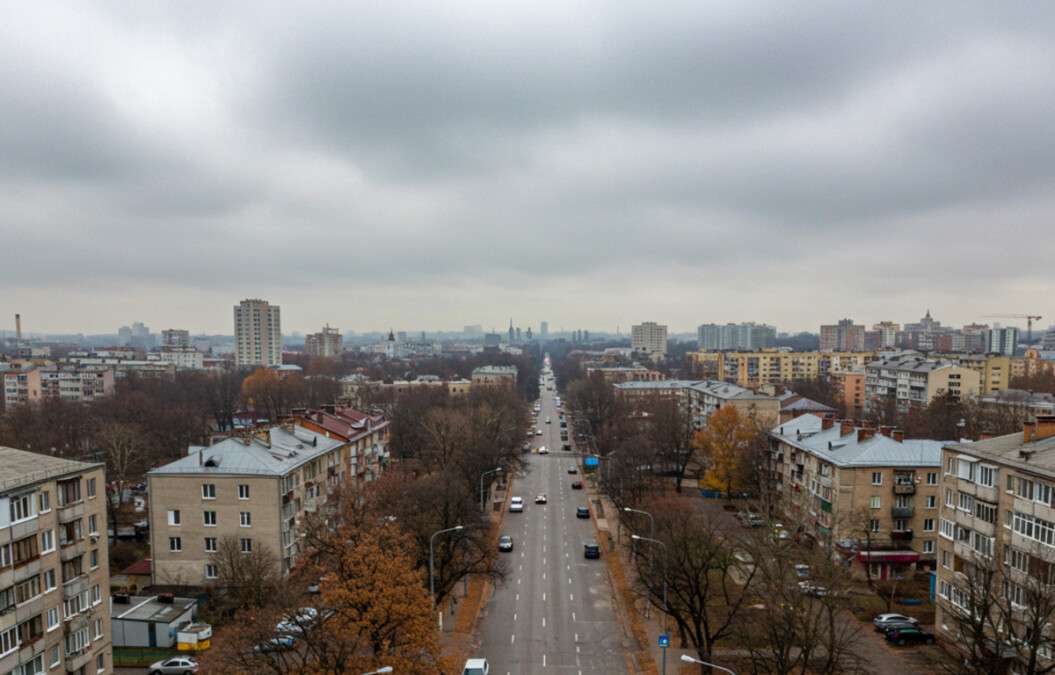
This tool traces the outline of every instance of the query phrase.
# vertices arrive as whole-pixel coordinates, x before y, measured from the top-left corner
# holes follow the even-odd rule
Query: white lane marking
[[[574,601],[574,595],[569,593],[570,601]]]
[[[542,656],[542,664],[545,669],[546,666],[546,656],[544,653]]]
[[[546,600],[546,594],[547,593],[543,592],[542,597],[543,602],[547,601]]]
[[[577,643],[579,639],[578,635],[576,632],[574,635],[574,642]]]
[[[517,584],[520,585],[521,581],[518,577],[517,582]]]
[[[515,643],[515,634],[512,634],[511,637],[511,644]]]
[[[546,624],[546,620],[544,616],[542,619],[542,627],[545,628]]]
[[[580,653],[580,646],[578,645],[576,645],[576,652],[577,654]]]
[[[571,571],[570,570],[570,564],[568,565],[566,565],[567,570]]]
[[[543,580],[547,579],[546,578],[546,574],[544,571],[542,576]]]
[[[517,613],[514,613],[514,621],[516,621],[518,616]]]
[[[574,622],[576,620],[576,616],[574,610],[572,613],[572,618]]]
[[[570,584],[572,583],[572,579],[570,578],[569,577],[568,583]]]
[[[518,592],[515,596],[515,601],[519,602],[519,595]]]

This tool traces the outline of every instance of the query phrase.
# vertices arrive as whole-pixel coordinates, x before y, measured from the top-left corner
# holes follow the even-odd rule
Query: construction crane
[[[1044,317],[1038,315],[1007,314],[1009,315],[989,315],[983,318],[1015,319],[1027,319],[1027,344],[1032,344],[1032,326],[1034,321],[1039,321]]]

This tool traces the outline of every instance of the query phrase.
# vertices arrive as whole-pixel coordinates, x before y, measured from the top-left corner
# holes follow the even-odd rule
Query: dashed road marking
[[[512,634],[511,637],[511,644],[515,643],[515,634]]]

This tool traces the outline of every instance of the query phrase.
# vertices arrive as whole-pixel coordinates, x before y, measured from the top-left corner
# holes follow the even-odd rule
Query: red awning
[[[910,563],[919,562],[921,555],[914,551],[859,551],[857,554],[857,559],[862,562]]]

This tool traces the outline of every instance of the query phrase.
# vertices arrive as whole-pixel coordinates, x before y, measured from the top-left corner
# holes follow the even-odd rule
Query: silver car
[[[151,665],[148,670],[151,675],[186,675],[198,672],[198,665],[196,661],[190,657],[178,656],[156,662]]]

